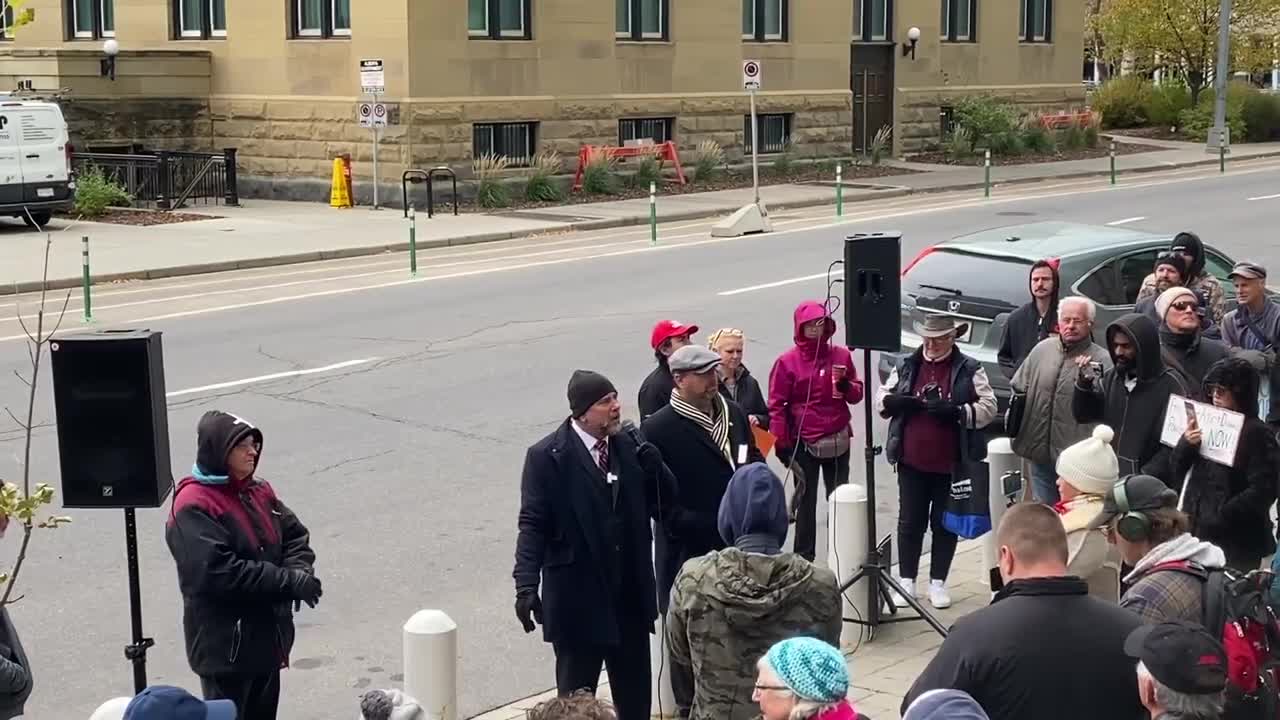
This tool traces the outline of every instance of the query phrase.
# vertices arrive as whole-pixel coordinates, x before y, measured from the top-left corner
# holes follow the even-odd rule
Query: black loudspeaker
[[[67,508],[145,508],[162,506],[173,484],[170,459],[161,333],[148,330],[109,330],[55,338],[50,345],[62,486],[62,505]]]
[[[857,233],[846,238],[844,252],[844,318],[847,346],[852,348],[893,352],[900,351],[901,330],[900,233],[896,232]]]

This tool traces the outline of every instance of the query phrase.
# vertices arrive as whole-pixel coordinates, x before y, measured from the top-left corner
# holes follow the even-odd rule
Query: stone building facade
[[[0,88],[29,79],[37,89],[68,88],[64,103],[78,148],[113,147],[133,143],[176,149],[239,148],[241,180],[252,194],[324,198],[334,156],[350,153],[358,183],[372,178],[370,132],[357,124],[359,60],[376,57],[385,64],[386,94],[398,121],[382,133],[378,160],[381,183],[395,187],[403,169],[448,164],[465,170],[473,156],[489,151],[516,157],[555,148],[571,162],[581,144],[616,144],[630,137],[671,138],[684,153],[706,138],[720,143],[731,158],[742,155],[748,131],[740,61],[761,60],[764,88],[758,96],[763,152],[775,152],[788,140],[801,156],[847,154],[865,142],[858,135],[861,97],[855,75],[861,55],[873,54],[886,71],[878,78],[881,125],[896,125],[895,150],[909,150],[938,125],[938,108],[959,94],[992,91],[1033,102],[1064,103],[1080,99],[1083,9],[1051,0],[974,0],[975,42],[940,42],[939,4],[966,0],[345,0],[26,0],[37,19],[0,45]],[[1053,42],[1022,43],[1017,40],[1018,3],[1049,4]],[[115,80],[100,77],[101,46],[108,37],[119,43]],[[922,30],[914,59],[898,51],[911,26]]]

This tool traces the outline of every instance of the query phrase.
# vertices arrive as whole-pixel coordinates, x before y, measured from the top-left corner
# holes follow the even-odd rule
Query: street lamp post
[[[1206,151],[1218,153],[1228,152],[1230,144],[1229,130],[1226,121],[1227,88],[1230,71],[1230,24],[1232,5],[1232,0],[1220,0],[1220,21],[1217,60],[1215,68],[1215,106],[1214,125],[1208,134]]]

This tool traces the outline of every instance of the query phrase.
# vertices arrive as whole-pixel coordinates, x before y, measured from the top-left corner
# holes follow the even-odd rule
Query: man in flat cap
[[[685,561],[726,547],[718,529],[719,506],[732,476],[741,465],[766,461],[756,447],[752,430],[745,412],[734,402],[725,398],[719,391],[718,367],[722,361],[718,353],[701,346],[688,345],[677,349],[667,360],[675,386],[668,404],[643,422],[645,437],[657,447],[675,479],[675,503],[680,512],[663,520],[656,538],[659,610],[665,614],[674,580]],[[687,711],[692,703],[693,688],[673,685],[678,711]]]
[[[649,636],[658,613],[651,545],[650,518],[664,517],[674,510],[674,483],[658,449],[634,433],[623,431],[619,398],[611,381],[596,372],[577,370],[568,383],[568,397],[571,414],[555,431],[528,449],[523,469],[514,572],[517,617],[527,633],[541,623],[545,642],[552,643],[556,659],[556,685],[561,697],[585,689],[594,694],[602,664],[606,667],[619,720],[649,720],[650,710]]]
[[[1260,417],[1275,430],[1280,430],[1280,403],[1274,398],[1280,390],[1280,365],[1277,361],[1277,351],[1280,347],[1280,304],[1267,295],[1267,268],[1253,262],[1243,261],[1236,264],[1229,276],[1236,290],[1237,307],[1224,317],[1221,338],[1230,347],[1245,351],[1257,351],[1244,356],[1262,372],[1259,403]]]

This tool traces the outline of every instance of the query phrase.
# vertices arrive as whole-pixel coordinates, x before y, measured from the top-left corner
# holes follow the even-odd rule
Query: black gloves
[[[542,605],[535,587],[518,588],[515,604],[516,615],[526,633],[533,632],[537,624],[542,624]]]
[[[656,446],[651,443],[646,441],[639,445],[636,452],[638,461],[642,469],[651,477],[659,475],[662,471],[664,461],[661,452]]]
[[[943,422],[950,423],[956,423],[960,422],[963,413],[961,405],[945,401],[930,403],[925,406],[926,412],[931,416]]]
[[[790,448],[779,446],[775,446],[774,453],[776,457],[783,466],[789,468],[795,452],[795,448]]]
[[[317,605],[322,594],[322,586],[320,580],[310,572],[299,568],[289,569],[288,592],[294,601],[305,603],[312,608]]]
[[[883,400],[883,405],[887,414],[891,416],[907,415],[919,411],[924,408],[924,403],[920,398],[913,395],[900,394],[896,393],[888,393]]]

